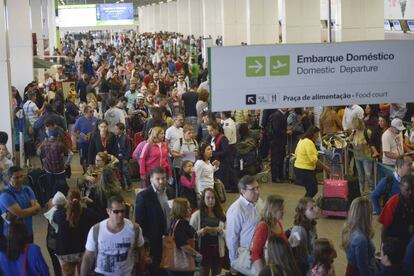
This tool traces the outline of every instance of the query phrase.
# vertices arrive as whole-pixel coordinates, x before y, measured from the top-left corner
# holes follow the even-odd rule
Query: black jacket
[[[106,147],[103,146],[99,132],[95,132],[92,136],[90,140],[88,151],[88,164],[94,164],[95,162],[96,155],[98,152],[102,152],[106,151],[107,153],[112,155],[117,156],[117,152],[116,139],[115,135],[111,133],[109,133],[108,141],[107,142]]]
[[[267,127],[267,132],[269,136],[269,139],[271,143],[271,148],[275,147],[280,148],[284,150],[287,143],[287,121],[288,113],[283,114],[280,110],[276,111],[270,115]]]
[[[77,227],[71,227],[66,219],[66,208],[58,208],[58,210],[54,213],[53,220],[59,227],[56,237],[56,255],[65,255],[75,253],[79,253],[84,252],[85,248],[86,241],[89,230],[97,221],[95,218],[95,215],[86,208],[82,208],[82,212],[80,217],[79,226]]]
[[[167,230],[167,221],[156,193],[151,184],[147,189],[139,193],[136,198],[135,209],[135,222],[141,226],[143,232],[143,236],[149,240],[150,248],[150,252],[153,258],[153,264],[158,265],[161,259],[162,253],[162,236],[166,234]]]

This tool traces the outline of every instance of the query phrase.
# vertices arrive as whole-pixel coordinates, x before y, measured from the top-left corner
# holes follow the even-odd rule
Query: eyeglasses
[[[259,191],[260,187],[258,186],[251,188],[247,188],[244,190],[251,191]]]
[[[124,214],[125,213],[125,209],[120,209],[118,210],[113,210],[111,211],[115,214],[120,214],[118,213]]]

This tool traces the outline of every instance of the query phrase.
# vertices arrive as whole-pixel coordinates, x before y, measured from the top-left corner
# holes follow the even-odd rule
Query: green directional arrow
[[[266,60],[265,56],[255,56],[251,57],[246,57],[246,77],[260,77],[265,76],[266,72]]]
[[[282,56],[271,56],[270,59],[270,75],[273,76],[282,76],[289,75],[290,69],[290,57],[286,55]]]

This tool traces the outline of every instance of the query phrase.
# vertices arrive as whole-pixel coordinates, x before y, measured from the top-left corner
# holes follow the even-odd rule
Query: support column
[[[33,63],[32,36],[31,32],[30,11],[30,7],[29,0],[16,1],[10,0],[6,2],[7,4],[7,21],[9,45],[11,77],[11,83],[18,89],[22,96],[25,88],[27,84],[34,80]]]
[[[146,27],[145,28],[146,32],[155,32],[156,25],[155,10],[155,5],[153,5],[145,7],[144,19],[146,23]]]
[[[157,32],[161,31],[161,24],[162,26],[161,19],[161,13],[160,9],[161,5],[157,4],[156,5],[152,5],[154,12],[154,21],[155,25],[154,26],[154,31]]]
[[[277,0],[248,0],[247,3],[248,4],[247,11],[247,42],[249,45],[258,44],[274,44],[279,42],[278,5]]]
[[[36,37],[37,47],[36,48],[37,56],[42,57],[44,56],[44,49],[43,34],[42,13],[42,0],[30,0],[31,10],[32,32],[36,33]]]
[[[189,33],[195,37],[196,39],[200,36],[202,36],[202,15],[203,17],[202,8],[202,1],[200,0],[191,0],[188,2],[189,6]]]
[[[58,48],[57,40],[58,34],[56,27],[56,11],[55,0],[47,0],[47,17],[49,36],[48,34],[49,40],[49,54],[53,56],[53,52],[54,48]]]
[[[338,0],[338,24],[337,37],[336,41],[347,41],[370,40],[384,40],[384,1],[368,0]]]
[[[190,34],[189,19],[189,3],[187,3],[191,0],[177,0],[177,17],[178,29],[177,27],[178,32],[184,35],[185,37]]]
[[[13,112],[12,108],[11,95],[11,77],[9,49],[8,32],[8,23],[5,17],[6,12],[6,5],[13,1],[0,0],[0,92],[1,98],[0,105],[0,109],[2,112],[2,118],[0,121],[0,130],[6,132],[9,137],[8,141],[7,146],[10,152],[13,152],[14,146],[13,129],[12,124]]]
[[[223,36],[223,20],[222,5],[221,0],[202,0],[202,25],[203,37],[208,37],[211,35],[214,41],[218,36]]]
[[[223,46],[239,45],[243,42],[247,42],[247,4],[248,0],[222,0],[223,36]]]
[[[178,13],[177,6],[177,2],[173,1],[174,2],[167,2],[168,16],[167,18],[168,20],[167,26],[168,24],[167,30],[170,32],[177,32],[178,28],[177,17],[177,11]]]
[[[282,39],[283,43],[321,43],[320,11],[320,0],[281,0],[282,8],[281,6],[282,24]]]
[[[146,32],[144,30],[144,11],[145,7],[139,7],[137,8],[138,16],[138,32],[140,33],[142,33]]]
[[[160,9],[160,30],[164,32],[168,30],[168,8],[167,3],[163,3],[158,5]]]

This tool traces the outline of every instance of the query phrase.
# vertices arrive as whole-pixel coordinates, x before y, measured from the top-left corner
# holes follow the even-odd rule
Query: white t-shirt
[[[107,110],[104,115],[104,119],[108,122],[109,125],[108,126],[109,131],[114,133],[116,124],[120,122],[121,123],[125,124],[126,120],[125,119],[125,112],[122,110],[116,107],[115,107]]]
[[[98,238],[98,251],[95,272],[103,274],[107,276],[124,275],[131,275],[134,265],[133,246],[135,242],[135,232],[133,223],[129,220],[125,219],[124,229],[117,233],[112,233],[108,230],[107,225],[108,219],[107,219],[100,222]],[[96,251],[96,245],[93,236],[93,226],[88,233],[86,245],[86,250],[94,252]],[[137,243],[139,247],[143,246],[144,242],[141,228],[140,228]]]
[[[407,137],[409,139],[410,143],[414,144],[414,129],[410,130],[407,130],[405,133],[405,137]]]
[[[235,123],[231,118],[227,118],[229,119],[224,120],[223,124],[223,128],[224,134],[227,138],[229,140],[229,144],[231,145],[236,144],[237,140],[236,127]]]
[[[165,139],[169,141],[168,146],[169,149],[172,150],[176,142],[177,141],[181,138],[183,138],[183,128],[178,128],[173,125],[167,129],[165,135]]]
[[[219,168],[217,168],[210,163],[211,164],[208,164],[202,160],[197,160],[195,164],[194,163],[194,167],[196,178],[196,192],[201,193],[207,188],[213,188],[214,190],[214,172]]]
[[[30,100],[29,100],[24,103],[23,108],[24,113],[28,121],[29,121],[31,125],[32,127],[38,118],[38,113],[37,115],[38,108],[36,104]]]
[[[389,152],[396,153],[399,155],[404,154],[403,145],[403,139],[402,132],[396,135],[393,133],[388,129],[383,133],[382,138],[382,151],[385,152]],[[384,152],[383,154],[383,163],[389,165],[395,165],[395,159],[388,158],[385,154]]]
[[[353,105],[351,108],[347,107],[345,108],[344,115],[342,120],[343,130],[353,129],[352,128],[352,122],[353,118],[357,117],[361,119],[363,119],[364,115],[364,111],[361,106],[357,105]]]

